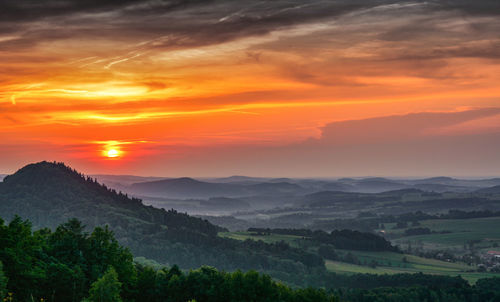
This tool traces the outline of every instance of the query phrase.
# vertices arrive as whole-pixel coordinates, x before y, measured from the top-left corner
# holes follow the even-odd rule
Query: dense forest
[[[255,271],[226,273],[209,267],[183,272],[176,266],[159,270],[135,264],[129,250],[119,245],[110,229],[97,227],[90,233],[86,233],[82,224],[76,218],[57,227],[53,233],[50,229],[43,229],[33,232],[29,221],[24,221],[16,216],[7,226],[0,219],[0,262],[4,264],[0,268],[0,296],[8,301],[83,301],[158,301],[189,301],[193,299],[201,301],[336,301],[333,296],[320,289],[294,289],[272,280],[269,276],[259,274]]]
[[[135,263],[129,250],[120,246],[108,228],[97,227],[90,233],[85,232],[81,222],[74,218],[52,230],[44,228],[33,232],[29,221],[16,217],[7,224],[0,220],[0,286],[0,296],[7,301],[142,301],[148,302],[173,301],[292,301],[300,302],[343,301],[461,301],[479,302],[500,301],[500,278],[481,279],[473,287],[459,277],[434,276],[421,274],[377,275],[360,274],[348,276],[332,274],[324,281],[330,283],[329,289],[292,288],[282,283],[272,280],[270,276],[252,271],[245,272],[237,271],[230,273],[206,266],[195,270],[183,271],[176,266],[156,268]]]

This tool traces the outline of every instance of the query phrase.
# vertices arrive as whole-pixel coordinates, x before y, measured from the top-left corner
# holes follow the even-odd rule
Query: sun
[[[115,158],[119,156],[119,152],[115,149],[110,149],[106,152],[106,156],[109,158]]]

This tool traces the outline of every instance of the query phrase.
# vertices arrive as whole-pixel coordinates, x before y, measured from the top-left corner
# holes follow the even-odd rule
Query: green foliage
[[[46,263],[38,261],[42,256],[41,250],[45,244],[37,236],[33,236],[31,230],[31,223],[28,221],[22,221],[20,217],[16,217],[7,225],[3,225],[3,220],[0,226],[0,260],[4,265],[4,271],[8,278],[8,287],[11,292],[19,293],[20,297],[26,297],[32,294],[37,296],[41,293],[32,291],[40,288],[35,285],[42,283],[45,273],[44,267]],[[21,292],[28,288],[33,289],[29,292]]]
[[[321,245],[318,249],[318,254],[324,258],[326,259],[333,260],[337,260],[339,257],[332,245]]]
[[[294,289],[274,281],[267,275],[260,274],[254,271],[245,272],[237,271],[232,273],[222,272],[210,267],[204,266],[199,269],[190,271],[186,273],[179,272],[175,266],[170,269],[165,268],[158,271],[143,267],[138,267],[137,300],[149,302],[160,301],[174,302],[179,301],[238,302],[253,301],[272,302],[276,301],[289,302],[310,301],[325,302],[336,301],[332,295],[321,289]]]
[[[53,233],[47,228],[32,233],[30,221],[15,217],[8,225],[0,224],[0,259],[4,264],[5,274],[8,280],[0,274],[0,290],[4,291],[5,285],[14,294],[11,298],[17,301],[43,300],[48,301],[80,301],[87,296],[87,301],[185,301],[192,299],[199,301],[327,301],[325,292],[321,290],[299,291],[275,282],[267,275],[262,275],[254,271],[226,273],[207,266],[184,273],[175,265],[169,269],[163,268],[159,270],[139,264],[135,265],[130,252],[119,245],[109,229],[97,227],[90,233],[86,233],[81,222],[74,218],[57,227]],[[263,243],[247,242],[251,245],[257,244],[256,248],[269,249],[268,253],[277,253],[291,249],[286,245],[272,245],[261,247]]]
[[[3,271],[3,265],[1,261],[0,262],[0,299],[4,298],[6,295],[7,283],[7,279]]]
[[[80,267],[77,266],[73,268],[67,264],[61,263],[53,262],[48,264],[45,274],[46,276],[44,282],[46,289],[51,289],[44,291],[48,294],[42,295],[54,301],[58,301],[66,298],[70,298],[69,301],[76,301],[85,294],[86,288],[82,286],[86,280],[83,272]]]
[[[111,232],[106,228],[97,228],[90,234],[83,232],[84,228],[78,220],[72,220],[58,227],[54,233],[46,228],[32,233],[30,221],[24,221],[16,216],[8,225],[0,224],[0,259],[4,264],[4,270],[8,280],[8,290],[14,293],[16,299],[22,301],[30,299],[44,299],[48,301],[79,301],[87,295],[90,284],[96,280],[111,266],[115,267],[119,277],[119,281],[123,283],[123,297],[131,297],[136,278],[136,273],[131,254],[128,250],[119,245]]]
[[[393,247],[389,241],[382,237],[371,233],[360,232],[347,229],[339,230],[335,230],[330,233],[321,230],[299,229],[277,229],[249,228],[248,231],[252,233],[261,234],[275,234],[301,236],[308,239],[309,242],[317,244],[330,244],[339,249],[361,250],[372,251],[397,251],[397,248]]]
[[[89,293],[90,294],[88,300],[92,302],[121,302],[122,300],[120,296],[121,287],[122,283],[118,281],[118,275],[112,266],[104,274],[104,275],[92,284]]]

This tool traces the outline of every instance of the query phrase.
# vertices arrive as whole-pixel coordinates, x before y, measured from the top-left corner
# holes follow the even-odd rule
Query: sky
[[[500,176],[500,2],[496,0],[441,0],[419,1],[361,0],[306,1],[162,0],[1,0],[0,5],[0,173],[12,173],[26,164],[43,160],[61,161],[87,174],[127,174],[159,176],[223,176],[236,175],[298,177],[389,176],[410,177],[445,175],[467,177]]]

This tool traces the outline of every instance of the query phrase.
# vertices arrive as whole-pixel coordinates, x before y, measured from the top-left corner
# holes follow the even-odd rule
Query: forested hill
[[[0,217],[9,222],[16,215],[31,220],[35,228],[49,227],[53,228],[71,218],[78,218],[88,229],[108,224],[114,233],[118,241],[129,248],[135,256],[143,256],[165,264],[177,264],[182,268],[196,268],[206,264],[225,270],[252,269],[269,272],[283,280],[293,283],[302,282],[301,274],[324,269],[324,260],[316,254],[292,247],[285,243],[270,244],[248,240],[244,242],[232,239],[218,237],[217,233],[223,229],[202,219],[179,213],[173,210],[168,211],[143,205],[141,201],[110,189],[68,167],[61,163],[40,162],[26,166],[14,174],[6,177],[0,185]]]
[[[158,228],[171,229],[179,229],[210,236],[215,235],[223,229],[212,224],[207,221],[174,211],[167,211],[142,204],[141,200],[123,194],[98,183],[94,180],[81,174],[62,163],[43,162],[27,165],[12,175],[7,176],[0,185],[0,212],[3,219],[10,219],[16,214],[30,219],[36,227],[54,227],[74,217],[81,219],[89,227],[107,224],[114,227],[116,233],[120,233],[125,229],[134,228],[136,232],[150,233],[152,229]]]

